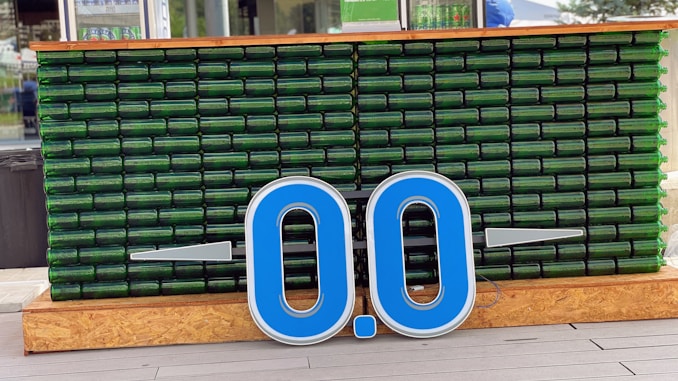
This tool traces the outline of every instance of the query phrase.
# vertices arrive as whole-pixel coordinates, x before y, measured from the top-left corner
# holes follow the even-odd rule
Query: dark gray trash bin
[[[46,266],[47,233],[45,199],[43,187],[43,162],[39,149],[26,150],[0,151],[0,269],[7,268],[39,267]]]

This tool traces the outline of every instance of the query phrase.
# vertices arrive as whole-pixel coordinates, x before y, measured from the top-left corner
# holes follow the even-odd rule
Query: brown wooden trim
[[[160,39],[139,40],[48,42],[31,42],[30,48],[37,51],[101,50],[154,49],[179,48],[195,48],[233,46],[279,45],[373,41],[396,40],[400,41],[417,40],[431,40],[469,38],[554,35],[588,33],[619,32],[678,29],[678,21],[664,20],[660,21],[629,22],[525,27],[468,29],[423,31],[381,32],[333,34],[268,35],[255,36]]]

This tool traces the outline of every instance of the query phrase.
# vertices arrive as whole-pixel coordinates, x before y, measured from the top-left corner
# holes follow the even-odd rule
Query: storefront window
[[[16,2],[12,0],[0,0],[0,150],[28,146],[39,146],[39,128],[37,118],[37,84],[36,80],[37,62],[35,53],[28,48],[29,41],[52,40],[59,40],[59,26],[56,1],[41,0],[34,2]]]
[[[275,24],[276,34],[320,33],[339,33],[341,30],[340,0],[275,0]]]

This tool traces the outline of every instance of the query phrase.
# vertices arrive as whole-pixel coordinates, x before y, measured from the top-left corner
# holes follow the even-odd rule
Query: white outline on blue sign
[[[403,335],[418,338],[436,337],[450,332],[459,326],[470,315],[475,299],[475,277],[470,210],[468,203],[461,189],[450,180],[436,173],[421,171],[410,171],[391,176],[378,185],[368,201],[366,214],[367,230],[367,241],[370,293],[375,311],[381,320],[391,329]],[[435,219],[438,254],[439,293],[433,301],[424,304],[418,303],[411,299],[406,290],[402,224],[402,217],[406,208],[413,204],[422,204],[431,209]]]
[[[255,195],[248,206],[245,218],[246,262],[248,285],[248,304],[253,319],[259,328],[272,339],[291,345],[308,345],[321,342],[332,337],[342,329],[350,319],[355,305],[355,293],[351,220],[347,203],[336,189],[322,180],[308,177],[294,176],[276,180],[262,187]],[[284,216],[292,210],[303,210],[313,217],[316,229],[316,246],[318,273],[318,299],[312,307],[303,311],[292,308],[285,298],[282,239],[282,223]]]

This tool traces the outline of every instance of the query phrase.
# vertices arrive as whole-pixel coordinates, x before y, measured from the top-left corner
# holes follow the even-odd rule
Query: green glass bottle
[[[657,62],[662,58],[668,55],[668,52],[658,45],[641,45],[637,46],[619,46],[619,63],[636,62]]]
[[[353,107],[353,97],[349,94],[334,94],[330,95],[308,95],[306,101],[308,111],[313,112],[340,111],[350,111]]]
[[[149,68],[147,64],[139,63],[127,63],[123,64],[119,64],[117,67],[117,72],[118,80],[125,82],[130,81],[130,82],[139,81],[147,81],[149,78]]]
[[[79,283],[71,284],[55,284],[53,283],[50,287],[50,293],[52,301],[58,301],[77,300],[81,299],[81,287]]]
[[[92,194],[61,194],[57,195],[48,195],[46,202],[49,213],[56,212],[87,211],[92,210],[94,206]]]
[[[638,81],[647,80],[658,80],[662,75],[667,73],[668,69],[663,66],[659,63],[635,63],[631,64],[632,68],[633,78]]]
[[[163,119],[128,119],[120,121],[120,134],[126,137],[142,137],[165,136],[167,132],[167,122]]]
[[[155,81],[166,80],[191,79],[195,78],[197,72],[195,63],[191,62],[177,62],[173,63],[155,63],[150,66],[150,78]]]
[[[52,248],[67,248],[80,247],[95,246],[95,234],[93,230],[79,230],[57,231],[49,231],[48,240],[49,246]]]
[[[465,64],[463,56],[452,56],[438,55],[434,57],[435,61],[435,72],[441,73],[448,72],[458,72],[463,71]]]
[[[355,181],[357,174],[357,170],[355,166],[338,166],[334,167],[315,167],[311,168],[311,176],[315,177],[333,184],[343,183],[347,183]],[[364,170],[361,175],[365,174]],[[389,174],[387,170],[386,175]]]
[[[158,244],[171,243],[173,239],[173,228],[170,226],[160,226],[156,227],[130,227],[127,231],[127,237],[129,244],[133,245],[142,244]],[[132,279],[131,274],[130,275],[130,279]]]
[[[176,207],[186,207],[199,206],[203,205],[204,201],[204,195],[202,190],[198,189],[191,189],[187,190],[176,190],[172,191],[172,205]]]
[[[166,49],[165,54],[166,60],[171,62],[176,61],[194,61],[197,57],[197,53],[195,49],[189,48],[179,48],[177,49]]]
[[[316,149],[314,150],[302,150],[284,151],[280,153],[280,161],[283,166],[316,165],[322,165],[325,161],[325,151],[321,149]]]
[[[129,209],[126,214],[127,216],[128,224],[130,227],[139,226],[154,226],[158,224],[158,211],[154,209]]]
[[[510,102],[514,105],[534,104],[540,102],[540,92],[539,88],[513,88],[509,89],[510,93]]]
[[[95,271],[94,266],[89,266],[84,265],[80,266],[50,267],[48,271],[48,277],[50,282],[54,284],[74,282],[90,282],[95,280]]]
[[[655,152],[653,153],[627,154],[621,154],[617,155],[617,164],[619,170],[646,170],[657,169],[663,163],[668,160],[659,152]]]
[[[388,57],[389,72],[392,74],[396,74],[429,73],[433,71],[434,67],[433,57],[424,56],[420,57],[412,56],[405,56],[401,57]]]
[[[278,115],[278,126],[279,130],[284,132],[291,131],[321,130],[323,127],[323,116],[319,113],[309,113],[305,114]]]
[[[175,173],[169,172],[171,173],[158,173],[155,177],[155,187],[159,190],[198,189],[199,189],[202,183],[202,176],[200,172]]]
[[[125,205],[125,197],[124,193],[99,193],[93,195],[93,202],[95,210],[121,210]]]
[[[205,230],[204,226],[200,225],[192,225],[188,226],[174,226],[174,239],[176,243],[199,243],[203,241],[205,236]]]
[[[365,148],[360,151],[360,162],[365,165],[377,164],[384,163],[399,163],[403,161],[404,157],[404,152],[402,148],[398,147],[394,147],[392,148]]]
[[[357,102],[358,110],[363,112],[368,111],[381,111],[387,109],[388,103],[386,94],[359,94],[357,98]]]
[[[551,157],[555,155],[556,146],[553,141],[543,140],[545,141],[521,142],[511,142],[511,154],[513,158],[518,158]]]
[[[172,171],[198,171],[202,166],[202,156],[198,154],[174,154],[170,156],[170,163]],[[201,141],[201,147],[207,152],[213,150],[212,145],[205,142],[206,139],[203,137]]]
[[[501,106],[506,105],[509,101],[509,94],[507,89],[486,89],[482,90],[468,90],[464,92],[464,99],[466,106],[472,107],[477,106]]]
[[[435,147],[436,153],[436,160],[444,162],[448,161],[467,160],[478,160],[480,157],[480,152],[479,145],[475,144],[458,144],[456,145],[438,145]]]
[[[47,221],[48,228],[53,230],[74,229],[78,229],[79,225],[78,213],[73,212],[67,213],[53,213],[48,214]]]
[[[630,65],[603,65],[599,66],[589,66],[586,68],[587,76],[587,81],[590,83],[621,81],[629,81],[631,78],[632,70]]]
[[[51,84],[68,83],[68,66],[64,65],[42,65],[37,68],[37,76],[39,84]]]
[[[171,192],[167,191],[128,191],[125,195],[125,203],[128,208],[148,208],[171,207]]]
[[[169,81],[165,83],[165,96],[170,99],[192,98],[196,96],[197,92],[196,83],[192,81]]]
[[[307,70],[309,75],[351,75],[354,69],[354,64],[352,58],[310,58],[307,62]]]
[[[466,72],[462,73],[443,73],[435,74],[434,79],[435,90],[451,90],[472,89],[480,87],[480,77],[478,73],[474,72]]]
[[[583,49],[559,49],[555,50],[546,50],[542,52],[543,61],[543,65],[547,67],[576,66],[582,66],[586,64],[587,60],[587,52]]]
[[[40,91],[38,95],[38,99],[40,103],[77,101],[82,101],[85,99],[84,86],[81,84],[57,84],[53,85],[43,85],[40,87]]]
[[[389,131],[390,142],[392,146],[398,146],[425,145],[434,144],[434,129],[400,129]]]
[[[589,207],[607,207],[616,205],[616,194],[614,190],[601,190],[599,191],[590,191],[586,192],[586,202]]]
[[[76,188],[78,192],[89,193],[93,193],[111,191],[122,191],[123,187],[123,180],[121,175],[96,175],[92,176],[78,176],[76,179]]]
[[[69,66],[68,71],[68,78],[70,82],[75,83],[85,82],[89,83],[94,82],[110,82],[115,81],[117,75],[115,65],[87,65],[77,66]]]
[[[42,143],[42,149],[41,149],[43,157],[48,159],[57,158],[68,158],[73,156],[72,144],[70,140],[60,141],[46,141]]]
[[[631,174],[628,172],[618,172],[616,173],[592,173],[588,175],[588,179],[587,186],[591,189],[620,188],[629,188],[631,185]]]
[[[515,247],[512,249],[513,259],[513,263],[523,263],[546,262],[555,261],[556,257],[556,246],[535,246],[533,247]]]
[[[589,156],[585,159],[588,166],[588,172],[610,172],[614,171],[617,167],[617,159],[615,155],[601,155],[599,156]]]
[[[279,59],[276,63],[276,74],[280,77],[293,77],[304,76],[306,73],[306,59]]]
[[[80,264],[89,264],[93,265],[106,264],[115,264],[124,263],[126,259],[126,255],[124,246],[106,246],[108,247],[83,248],[79,249]]]
[[[199,79],[220,79],[227,78],[229,73],[228,66],[228,62],[203,62],[198,62],[197,69],[197,75]]]
[[[204,219],[204,209],[200,207],[196,208],[184,208],[162,209],[158,210],[158,221],[160,225],[189,225],[202,223]]]
[[[261,61],[251,60],[245,61],[232,61],[230,64],[230,76],[237,78],[262,77],[273,77],[275,74],[275,63],[271,60],[263,60]]]
[[[586,159],[582,157],[562,157],[557,158],[542,158],[542,173],[545,175],[552,175],[570,173],[583,173],[586,169]]]
[[[150,137],[148,138],[123,138],[121,141],[121,152],[126,155],[132,155],[130,156],[141,155],[148,155],[153,153],[153,141]]]
[[[237,79],[235,80],[202,80],[198,82],[197,90],[200,97],[213,97],[236,96],[241,96],[245,94],[244,80]]]
[[[620,153],[625,153],[630,151],[631,142],[629,137],[610,137],[606,138],[590,138],[586,140],[587,152],[589,154]]]
[[[75,265],[79,264],[78,251],[77,249],[73,248],[58,249],[54,248],[47,248],[47,262],[50,267],[59,267],[71,265]]]
[[[85,283],[81,286],[82,299],[88,299],[113,298],[120,298],[129,296],[129,284],[125,281],[119,281],[117,282],[107,282]]]
[[[118,108],[116,102],[72,102],[69,106],[69,114],[73,120],[86,120],[94,118],[108,118],[115,119],[118,115]]]
[[[465,93],[461,91],[437,91],[433,93],[434,99],[434,105],[436,109],[453,108],[461,106],[464,104],[464,96],[474,90],[470,90]],[[479,99],[475,95],[478,93],[472,93],[471,95],[472,99]],[[491,91],[495,91],[493,90],[485,90],[482,92]]]
[[[130,263],[127,268],[129,281],[144,280],[154,280],[171,279],[173,276],[173,266],[171,262],[151,262],[147,263]]]
[[[84,229],[91,228],[104,228],[125,227],[127,222],[127,217],[124,210],[117,211],[102,211],[80,212],[79,215],[79,226]]]
[[[233,171],[227,170],[229,171],[205,171],[203,174],[203,183],[206,188],[217,188],[226,187],[232,185],[234,178]]]
[[[160,283],[157,281],[129,281],[129,290],[130,296],[156,296],[160,295]]]
[[[510,196],[511,211],[530,210],[538,210],[540,207],[540,196],[537,194],[514,194]],[[503,208],[497,211],[502,211]]]
[[[127,241],[127,234],[125,228],[118,228],[116,229],[98,229],[96,232],[96,244],[100,246],[106,246],[113,245],[122,247]]]
[[[617,199],[619,205],[652,205],[657,203],[662,198],[666,196],[666,192],[659,187],[646,187],[648,188],[628,189],[617,189]]]
[[[588,208],[587,212],[589,224],[601,224],[622,223],[626,223],[631,222],[631,209],[628,207],[616,207],[612,208]]]
[[[152,100],[150,103],[150,115],[157,118],[170,117],[194,116],[197,112],[197,104],[195,99],[174,99],[172,100]],[[158,119],[149,119],[152,120],[158,120]],[[164,121],[163,118],[159,120]]]
[[[660,221],[650,223],[632,224],[622,224],[618,225],[618,231],[619,239],[656,239],[664,231],[666,231],[666,227]]]
[[[661,239],[652,239],[650,240],[636,240],[632,243],[633,257],[640,258],[638,257],[656,256],[661,255],[661,252],[666,246]]]
[[[40,134],[43,141],[54,141],[66,139],[72,139],[87,138],[87,126],[86,122],[78,121],[41,121],[40,128]]]
[[[514,193],[522,193],[545,192],[554,192],[556,189],[556,179],[552,176],[527,176],[523,177],[512,177],[512,189]]]
[[[107,139],[97,139],[77,140],[73,142],[73,151],[76,156],[116,156],[120,155],[121,149],[121,144],[120,139],[114,138]]]
[[[658,272],[664,264],[664,262],[661,256],[656,256],[654,257],[628,258],[621,258],[617,259],[617,273],[622,274],[643,273]]]
[[[150,173],[140,173],[138,174],[125,174],[123,180],[124,188],[128,191],[134,191],[155,190],[155,179],[154,174]]]
[[[577,84],[584,84],[586,81],[586,72],[585,68],[579,67],[559,67],[556,73],[556,81],[558,85]]]
[[[541,196],[541,208],[546,210],[550,209],[569,208],[578,208],[583,207],[587,204],[584,192],[560,192],[558,193],[543,193]]]
[[[540,121],[547,122],[553,120],[555,117],[555,107],[551,105],[533,105],[529,106],[510,106],[511,118],[512,122],[536,122]]]
[[[142,156],[124,157],[123,162],[125,171],[131,173],[166,172],[170,170],[170,159],[169,155],[153,155],[149,156]]]
[[[40,121],[52,120],[69,120],[69,108],[67,103],[44,103],[40,105],[38,110]]]
[[[633,176],[633,185],[635,188],[646,187],[654,187],[661,183],[667,176],[659,169],[652,169],[645,171],[633,171],[632,178]]]

